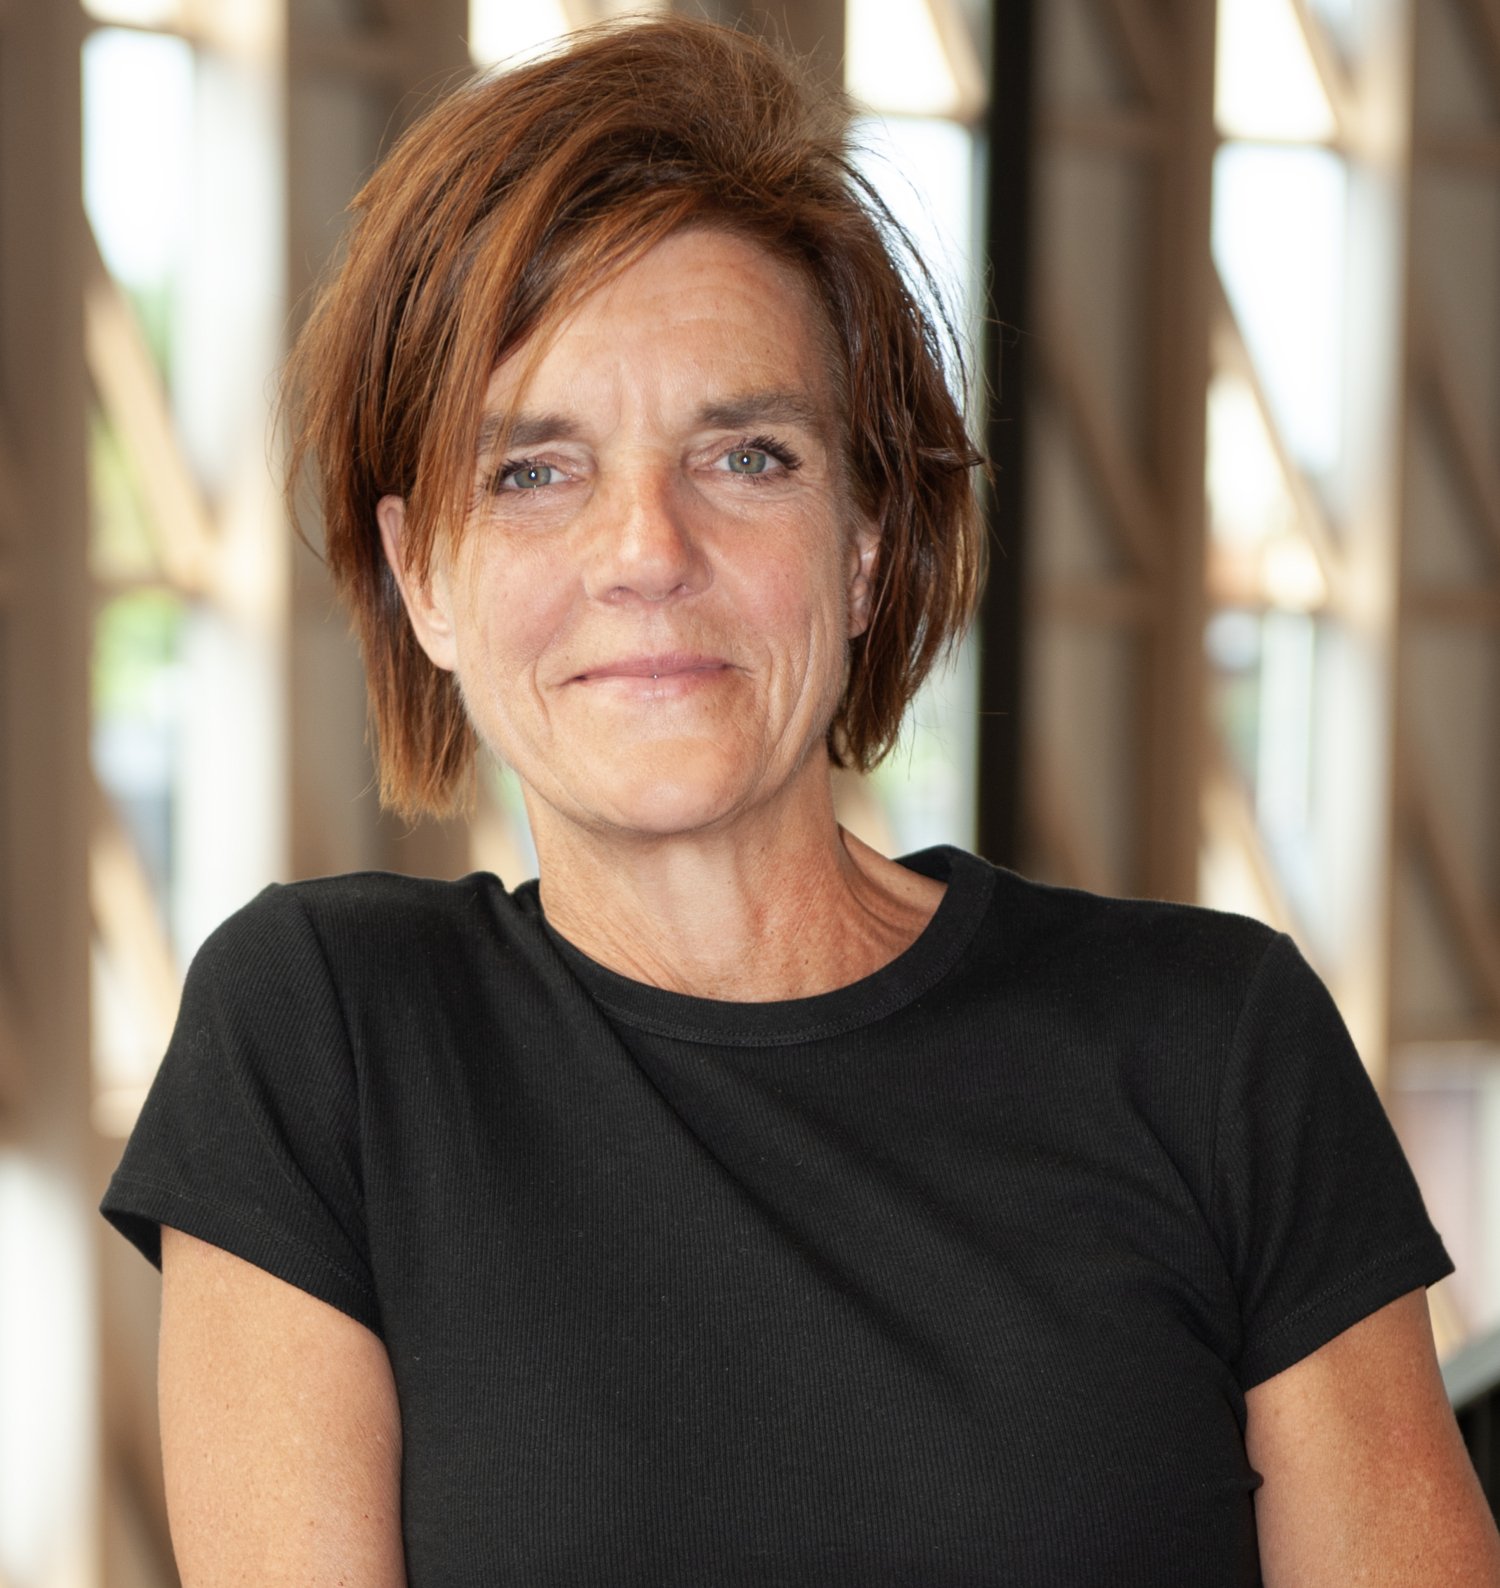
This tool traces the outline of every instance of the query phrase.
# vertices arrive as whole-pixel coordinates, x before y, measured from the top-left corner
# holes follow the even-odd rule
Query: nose
[[[711,571],[693,520],[693,504],[668,468],[643,465],[622,473],[591,505],[596,518],[585,576],[586,591],[593,598],[617,603],[635,599],[657,602],[692,594],[708,586]]]

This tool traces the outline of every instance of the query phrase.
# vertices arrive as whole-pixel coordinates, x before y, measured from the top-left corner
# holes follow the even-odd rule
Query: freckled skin
[[[569,433],[527,444],[518,470],[477,501],[458,556],[420,587],[401,575],[402,503],[382,501],[379,522],[418,636],[437,665],[456,670],[479,730],[521,774],[541,859],[544,906],[559,930],[606,965],[662,987],[731,999],[789,998],[844,985],[890,961],[923,929],[943,889],[865,848],[835,825],[823,733],[842,686],[847,637],[864,623],[876,536],[853,512],[839,476],[832,428],[807,419],[831,410],[817,313],[800,278],[752,246],[716,233],[675,236],[585,303],[543,360],[523,411],[562,417]],[[163,1232],[162,1430],[173,1537],[185,1583],[406,1588],[400,1522],[401,1416],[384,1345],[352,1318],[233,1256],[170,1229]],[[1255,1508],[1267,1588],[1500,1588],[1500,1543],[1444,1398],[1422,1296],[1396,1301],[1247,1395],[1249,1456],[1265,1478]],[[703,422],[703,407],[758,391],[796,394],[798,416],[727,428]],[[663,674],[604,677],[613,661],[674,654],[712,661]],[[511,403],[513,373],[501,367],[487,392],[492,409]],[[772,469],[755,443],[768,437],[801,463]],[[728,461],[742,453],[757,472],[752,480]]]
[[[477,731],[520,776],[539,856],[544,906],[563,935],[625,975],[705,996],[765,999],[802,996],[860,979],[902,952],[926,924],[944,890],[842,834],[834,818],[825,735],[845,683],[849,638],[864,629],[879,542],[877,526],[858,515],[845,480],[827,327],[803,276],[753,243],[702,228],[671,236],[581,303],[517,389],[533,349],[519,348],[490,378],[485,411],[514,420],[515,448],[481,467],[460,545],[419,584],[401,565],[402,502],[383,499],[379,524],[418,638],[436,665],[456,672]]]
[[[808,756],[819,747],[843,685],[848,635],[862,624],[850,613],[875,546],[874,526],[858,523],[843,482],[824,337],[808,287],[794,270],[742,240],[709,231],[674,236],[582,304],[545,355],[519,405],[524,412],[563,415],[575,429],[570,439],[528,445],[523,456],[539,486],[482,484],[459,551],[431,580],[432,621],[422,637],[435,661],[457,671],[478,731],[520,775],[538,828],[561,822],[623,834],[678,834],[722,823],[784,793]],[[723,659],[725,668],[674,692],[579,679],[580,672],[623,657],[685,651]],[[769,415],[744,429],[702,422],[703,408],[751,392],[800,393],[823,422]],[[755,472],[737,472],[733,464],[764,431],[793,452],[797,467],[767,458]],[[496,414],[514,410],[517,357],[493,374],[485,407]]]

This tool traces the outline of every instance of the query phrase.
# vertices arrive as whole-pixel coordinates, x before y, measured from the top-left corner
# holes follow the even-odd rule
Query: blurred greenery
[[[161,683],[164,672],[176,666],[185,611],[182,598],[163,590],[140,590],[118,597],[103,605],[96,620],[93,665],[93,700],[96,717],[153,721],[161,715]]]
[[[137,468],[108,418],[96,404],[89,413],[89,480],[91,508],[90,564],[96,578],[107,581],[150,578],[158,573],[146,509],[143,501]]]
[[[163,277],[149,284],[134,283],[125,286],[126,297],[134,309],[141,331],[165,386],[170,387],[171,361],[175,315],[175,291],[170,277]]]
[[[1261,683],[1260,670],[1262,645],[1259,633],[1260,618],[1245,614],[1234,614],[1255,623],[1252,642],[1232,662],[1225,656],[1210,656],[1209,699],[1211,719],[1229,753],[1231,763],[1252,795],[1257,785],[1261,727]]]

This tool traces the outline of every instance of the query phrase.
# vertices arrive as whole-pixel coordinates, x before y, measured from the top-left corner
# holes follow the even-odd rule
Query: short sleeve
[[[1428,1218],[1419,1189],[1377,1095],[1330,995],[1287,936],[1277,935],[1260,961],[1239,1019],[1219,1098],[1212,1219],[1240,1298],[1243,1347],[1236,1369],[1244,1389],[1277,1374],[1388,1302],[1451,1273],[1454,1267]]]
[[[379,1334],[379,1320],[366,1237],[361,1175],[358,1084],[342,1013],[318,939],[294,889],[270,887],[213,933],[192,961],[171,1042],[100,1208],[105,1217],[159,1268],[161,1224],[169,1225],[222,1248],[333,1305]]]

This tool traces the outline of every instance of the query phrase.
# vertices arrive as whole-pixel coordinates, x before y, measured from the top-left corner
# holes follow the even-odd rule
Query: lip
[[[684,652],[641,655],[615,659],[592,666],[575,675],[573,681],[586,683],[616,679],[656,681],[688,675],[705,674],[726,670],[730,665],[724,658],[711,655]]]

